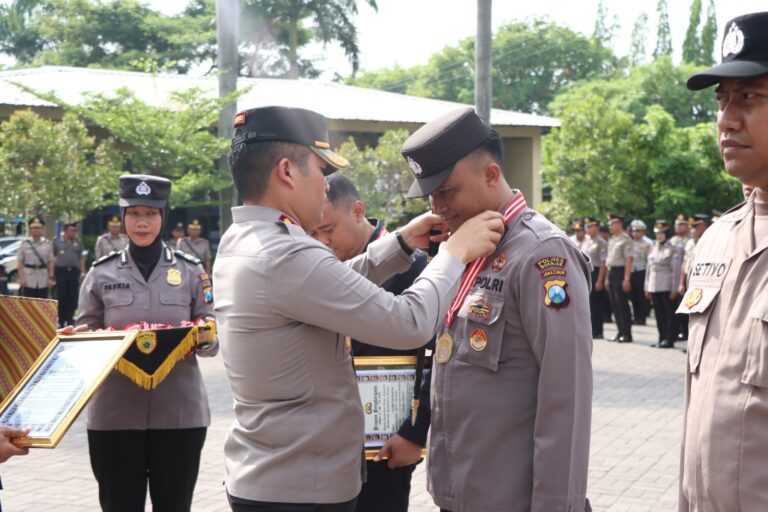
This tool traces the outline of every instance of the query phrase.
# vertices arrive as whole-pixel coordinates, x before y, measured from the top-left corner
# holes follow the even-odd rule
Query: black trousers
[[[144,512],[148,481],[153,512],[189,512],[199,469],[200,455],[205,439],[207,429],[202,427],[187,429],[98,431],[88,430],[89,451],[92,469],[99,486],[99,501],[103,512]]]
[[[669,297],[670,291],[652,293],[652,299],[656,314],[657,326],[659,334],[659,341],[666,340],[673,342],[677,340],[677,326],[674,321],[675,311],[674,301]]]
[[[637,322],[641,323],[645,323],[650,309],[649,303],[644,294],[644,289],[646,270],[640,270],[631,272],[630,281],[631,286],[630,297],[632,304],[633,319]]]
[[[593,270],[591,276],[592,288],[589,297],[589,301],[591,321],[591,325],[592,337],[603,337],[603,323],[604,323],[602,298],[601,295],[604,292],[600,292],[595,289],[599,272],[599,268]]]
[[[58,319],[60,327],[74,324],[74,313],[77,308],[80,270],[76,267],[55,267],[56,288],[58,301]]]
[[[40,298],[47,299],[48,297],[48,287],[40,288],[34,288],[24,287],[20,289],[20,295],[24,297],[36,298]]]
[[[354,511],[357,498],[343,503],[321,504],[285,503],[271,502],[265,502],[245,500],[234,497],[228,494],[229,503],[233,512],[352,512]]]
[[[631,336],[631,316],[629,304],[629,294],[625,293],[622,288],[622,284],[624,277],[624,266],[619,267],[614,267],[609,270],[609,295],[617,326],[619,336]]]
[[[682,335],[682,339],[688,340],[689,316],[685,314],[674,314],[675,338],[669,341],[677,339],[677,334]],[[676,311],[682,301],[683,296],[679,296],[674,302],[674,308]]]
[[[363,484],[354,512],[407,512],[408,509],[412,475],[416,466],[412,465],[391,469],[387,468],[387,461],[367,461],[367,481]]]

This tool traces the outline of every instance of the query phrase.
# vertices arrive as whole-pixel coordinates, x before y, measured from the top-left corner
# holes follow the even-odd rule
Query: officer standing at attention
[[[631,274],[633,262],[633,241],[624,231],[624,220],[620,215],[610,214],[609,227],[612,237],[608,240],[606,266],[608,270],[608,285],[609,295],[618,330],[616,336],[609,341],[632,342],[631,326],[632,322],[629,304],[629,294],[631,290]]]
[[[586,242],[582,249],[589,257],[593,267],[591,278],[591,289],[589,298],[592,336],[593,339],[603,339],[604,311],[606,266],[607,250],[607,244],[599,234],[600,220],[589,216],[585,220],[585,226],[587,234]]]
[[[411,477],[416,465],[422,458],[422,450],[425,446],[430,422],[429,387],[428,380],[424,383],[415,426],[409,416],[396,434],[388,440],[376,456],[377,460],[366,461],[367,479],[358,498],[356,512],[408,512]],[[388,232],[383,222],[365,216],[366,210],[357,190],[352,182],[339,172],[327,178],[329,188],[320,225],[311,233],[313,237],[329,247],[341,261],[346,261],[365,252],[368,246]],[[383,289],[398,295],[410,287],[427,265],[427,255],[421,251],[415,251],[414,262],[406,272],[394,276],[380,285]],[[352,355],[357,356],[417,356],[417,350],[396,350],[368,345],[357,340],[352,340]]]
[[[64,327],[73,324],[75,311],[78,306],[78,288],[85,275],[86,254],[82,242],[76,238],[77,232],[77,223],[64,224],[62,236],[54,238],[52,243],[55,259],[55,279],[58,302],[58,315],[59,327]]]
[[[177,222],[171,229],[170,234],[170,238],[166,244],[171,250],[181,250],[177,248],[179,244],[185,237],[185,230],[183,222]]]
[[[229,163],[235,186],[245,206],[233,208],[233,223],[222,238],[213,274],[216,313],[223,356],[234,397],[235,421],[225,443],[226,488],[233,511],[289,511],[310,509],[316,512],[352,512],[362,483],[364,432],[363,410],[345,334],[364,343],[397,349],[414,349],[428,341],[458,288],[459,280],[466,263],[494,251],[504,225],[498,212],[485,212],[466,222],[466,228],[455,231],[413,285],[398,297],[377,286],[412,266],[414,248],[428,246],[430,229],[441,222],[437,215],[423,214],[402,228],[370,244],[365,253],[342,264],[328,247],[307,235],[319,225],[327,187],[325,176],[349,164],[329,148],[326,118],[309,110],[284,107],[263,107],[237,113]]]
[[[494,254],[473,261],[462,276],[462,284],[438,330],[434,360],[431,404],[432,416],[428,458],[428,489],[439,508],[453,512],[522,510],[539,512],[588,510],[586,495],[592,399],[591,332],[589,320],[590,263],[561,230],[526,205],[523,193],[509,187],[503,174],[502,144],[499,135],[480,119],[470,106],[449,112],[421,127],[408,138],[400,150],[417,177],[408,194],[409,198],[429,195],[433,209],[453,233],[464,228],[475,215],[487,210],[501,211],[507,228]]]
[[[53,248],[51,242],[42,237],[43,221],[38,217],[33,217],[28,221],[29,237],[21,243],[17,253],[17,269],[21,296],[37,298],[48,298],[49,289],[55,284]]]
[[[107,255],[112,252],[119,252],[127,246],[128,241],[128,237],[124,234],[120,232],[121,226],[121,221],[119,216],[114,216],[107,222],[108,232],[100,236],[97,240],[95,247],[95,259],[97,260]]]
[[[768,11],[736,17],[726,24],[722,46],[722,64],[694,75],[687,81],[688,89],[697,90],[716,85],[718,143],[727,173],[744,184],[756,188],[748,200],[727,212],[702,235],[695,249],[688,279],[688,289],[677,312],[688,314],[690,319],[682,449],[680,511],[763,511],[768,509],[768,325],[768,166],[768,18]]]
[[[690,234],[691,236],[684,248],[680,275],[679,288],[679,295],[684,295],[686,291],[686,284],[690,270],[690,266],[693,259],[693,255],[696,245],[707,228],[709,224],[709,217],[705,214],[696,214],[688,220],[691,227]],[[687,325],[687,316],[683,315],[686,319]],[[680,305],[677,303],[676,308]]]
[[[644,285],[645,296],[653,301],[659,335],[659,341],[655,346],[662,348],[674,348],[677,332],[677,325],[674,319],[676,300],[678,296],[676,285],[679,281],[681,253],[679,247],[669,243],[670,227],[667,221],[659,218],[654,225],[654,232],[656,239],[648,259]]]
[[[670,242],[672,245],[678,247],[683,255],[687,245],[691,238],[688,217],[681,213],[677,215],[674,224],[674,228],[675,234],[671,237]],[[684,341],[688,339],[688,315],[676,314],[675,319],[678,331],[676,339],[680,341]],[[675,303],[675,310],[679,305],[685,292],[684,287],[680,291]],[[684,262],[684,257],[681,261],[681,277],[685,273]]]
[[[197,478],[201,451],[210,419],[208,399],[195,355],[214,356],[219,348],[215,341],[204,348],[199,346],[175,365],[169,375],[153,390],[144,389],[116,371],[112,371],[89,405],[87,423],[91,466],[99,486],[99,501],[103,511],[144,512],[148,484],[153,509],[157,511],[189,511]],[[212,298],[209,279],[197,259],[180,252],[173,252],[162,242],[162,230],[168,210],[171,182],[164,178],[147,175],[122,175],[119,180],[119,204],[129,241],[127,248],[96,261],[86,277],[81,290],[78,329],[85,325],[89,330],[124,326],[142,321],[178,325],[183,321],[212,320]]]
[[[202,227],[198,220],[194,219],[187,227],[188,237],[181,240],[178,244],[178,249],[192,255],[201,260],[207,273],[211,272],[211,252],[210,245],[208,240],[200,236]]]
[[[647,226],[641,219],[633,219],[630,224],[630,235],[633,240],[633,267],[630,280],[631,286],[630,298],[632,302],[633,316],[633,324],[638,325],[645,325],[649,313],[650,305],[644,294],[644,285],[646,276],[647,258],[653,246],[653,242],[646,236]]]

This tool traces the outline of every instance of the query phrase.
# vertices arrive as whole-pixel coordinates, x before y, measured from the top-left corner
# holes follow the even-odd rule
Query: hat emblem
[[[146,196],[151,194],[151,189],[148,184],[144,181],[142,181],[136,188],[135,190],[138,195]]]
[[[413,158],[409,157],[407,157],[407,162],[412,170],[416,176],[420,176],[422,172],[422,168],[421,167]]]
[[[736,23],[733,23],[730,28],[723,41],[722,50],[722,58],[725,58],[732,54],[736,55],[742,51],[744,47],[744,35],[743,33]]]

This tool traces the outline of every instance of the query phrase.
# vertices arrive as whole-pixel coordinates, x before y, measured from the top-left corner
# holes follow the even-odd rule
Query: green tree
[[[673,51],[669,20],[667,0],[658,0],[657,7],[657,14],[658,18],[657,25],[657,30],[656,45],[653,54],[654,59],[664,56],[671,56]]]
[[[0,5],[0,53],[15,57],[17,61],[25,63],[31,62],[34,58],[43,48],[43,42],[39,34],[36,21],[44,0],[13,0],[12,3]]]
[[[614,38],[616,33],[619,29],[618,19],[616,15],[609,22],[609,12],[603,0],[599,0],[596,15],[596,19],[592,37],[600,46],[607,47],[611,47]]]
[[[631,68],[645,64],[647,60],[647,44],[648,22],[648,16],[646,13],[642,13],[636,20],[634,24],[631,36],[629,61]]]
[[[682,48],[682,57],[684,62],[693,63],[698,63],[701,53],[701,42],[699,36],[699,25],[701,21],[701,17],[702,5],[701,0],[693,0],[690,9],[690,15],[689,22]]]
[[[717,36],[717,23],[714,0],[709,0],[706,20],[701,31],[701,41],[700,54],[696,63],[705,66],[710,66],[714,64],[714,52]]]
[[[97,145],[95,138],[89,135],[84,123],[72,114],[65,114],[61,121],[47,120],[30,111],[18,111],[0,126],[0,185],[5,193],[0,209],[3,214],[12,216],[40,214],[52,219],[74,221],[82,219],[86,212],[105,204],[108,193],[115,190],[120,161],[108,140]]]

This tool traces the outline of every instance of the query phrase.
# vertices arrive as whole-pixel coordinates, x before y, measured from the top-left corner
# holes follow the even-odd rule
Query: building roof
[[[238,99],[238,110],[270,105],[281,105],[306,108],[319,112],[331,120],[369,121],[411,123],[424,123],[462,104],[308,79],[293,80],[258,78],[238,78],[238,89],[251,88]],[[151,105],[159,106],[167,103],[170,93],[197,87],[213,95],[218,93],[218,81],[216,77],[197,77],[173,74],[155,74],[115,70],[53,66],[44,66],[35,68],[0,71],[0,97],[5,105],[37,107],[53,105],[21,90],[13,82],[19,83],[42,93],[52,92],[68,103],[80,103],[87,92],[109,94],[122,87],[128,88],[141,100]],[[554,118],[492,108],[491,121],[494,126],[520,126],[549,128],[559,126],[559,121]]]

